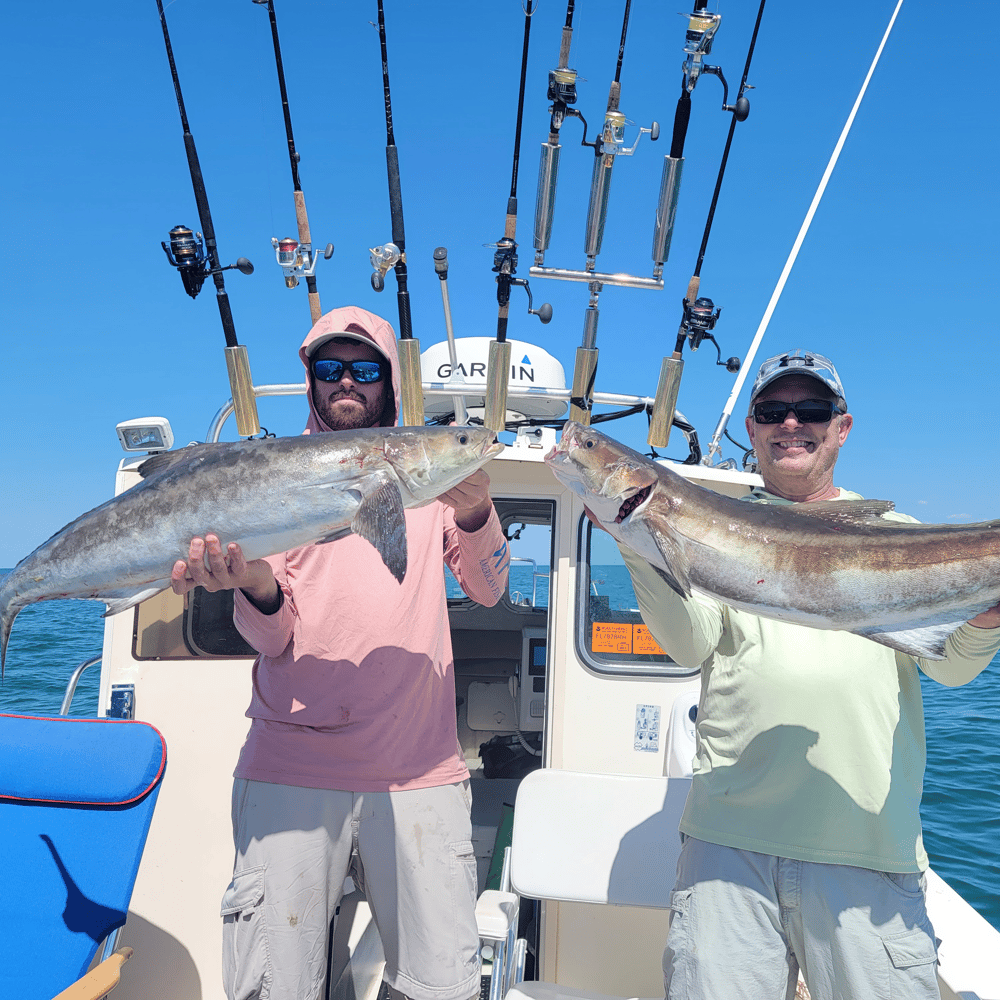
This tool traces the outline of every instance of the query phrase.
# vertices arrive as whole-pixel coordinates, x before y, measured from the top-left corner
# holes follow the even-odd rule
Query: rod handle
[[[300,189],[293,192],[294,200],[299,242],[311,245],[312,243],[304,195]]]
[[[226,361],[238,432],[241,437],[253,437],[261,432],[247,349],[245,345],[225,348]]]

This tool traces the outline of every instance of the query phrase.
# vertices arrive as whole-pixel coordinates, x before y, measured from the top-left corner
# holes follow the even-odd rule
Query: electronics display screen
[[[529,675],[534,676],[540,676],[545,675],[547,647],[545,638],[531,638],[529,641]]]

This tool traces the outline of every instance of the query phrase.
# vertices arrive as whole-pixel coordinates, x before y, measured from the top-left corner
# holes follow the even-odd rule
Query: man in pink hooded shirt
[[[223,974],[229,1000],[268,996],[275,1000],[325,997],[330,929],[348,873],[364,888],[382,939],[389,987],[413,1000],[466,1000],[480,991],[475,909],[477,881],[471,838],[469,775],[457,737],[454,675],[443,566],[446,562],[467,595],[487,607],[496,604],[505,589],[509,561],[505,539],[489,495],[487,474],[480,470],[432,504],[405,512],[408,560],[406,579],[399,585],[368,541],[353,535],[247,563],[236,544],[223,551],[217,536],[192,539],[188,561],[174,565],[173,589],[183,594],[195,586],[234,590],[234,623],[259,654],[253,668],[250,729],[235,771],[233,817],[236,856],[233,879],[223,898]],[[305,369],[310,413],[304,434],[396,424],[399,380],[394,331],[387,322],[354,306],[324,314],[308,334],[299,352]]]

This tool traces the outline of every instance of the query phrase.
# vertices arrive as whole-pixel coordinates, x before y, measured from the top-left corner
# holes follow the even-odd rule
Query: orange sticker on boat
[[[594,622],[592,626],[592,633],[591,648],[593,652],[616,654],[632,654],[633,626],[629,623]]]
[[[659,645],[651,634],[648,628],[642,624],[635,624],[633,627],[633,654],[666,656],[665,652]]]

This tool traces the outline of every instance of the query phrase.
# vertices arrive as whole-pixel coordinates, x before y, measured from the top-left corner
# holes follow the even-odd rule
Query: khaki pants
[[[789,1000],[794,996],[800,967],[813,1000],[892,998],[896,1000],[938,1000],[935,937],[926,913],[923,875],[885,873],[849,866],[796,861],[711,844],[688,837],[684,839],[671,906],[671,921],[663,962],[667,1000],[726,1000],[743,997],[759,1000]]]
[[[233,824],[236,853],[233,880],[223,896],[223,976],[228,1000],[321,1000],[325,984],[330,927],[348,874],[365,890],[386,956],[385,982],[412,1000],[465,1000],[479,992],[480,973],[475,912],[477,877],[471,837],[469,782],[410,791],[367,793],[320,790],[236,779],[233,791]]]

